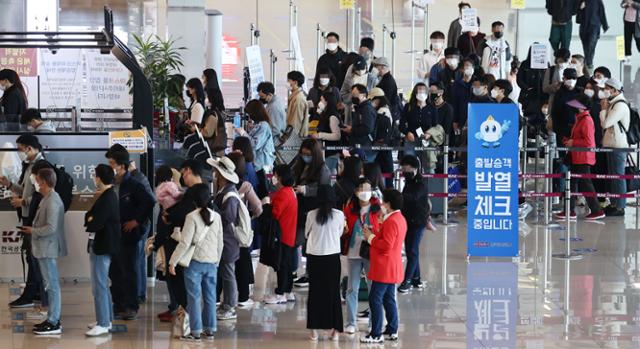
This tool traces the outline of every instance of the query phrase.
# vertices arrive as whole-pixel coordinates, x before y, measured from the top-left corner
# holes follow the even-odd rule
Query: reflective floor
[[[568,261],[556,259],[551,255],[565,251],[566,224],[538,225],[531,219],[521,226],[520,260],[466,259],[466,219],[463,213],[452,217],[453,224],[448,226],[438,225],[438,232],[426,233],[422,245],[422,276],[429,284],[426,290],[398,296],[400,315],[400,342],[386,343],[387,347],[416,348],[640,348],[640,240],[635,207],[629,207],[625,218],[610,218],[598,223],[579,221],[571,225],[572,249],[583,254],[582,260]],[[40,321],[33,309],[13,311],[4,306],[0,311],[0,348],[202,348],[334,348],[360,348],[356,336],[343,335],[337,344],[322,338],[318,343],[308,342],[305,328],[306,294],[305,290],[296,290],[297,302],[279,306],[266,306],[259,303],[252,309],[238,311],[238,321],[220,322],[215,341],[196,344],[170,340],[170,325],[158,321],[154,315],[165,310],[168,297],[163,282],[149,289],[149,302],[141,308],[141,318],[135,322],[116,322],[115,333],[105,338],[85,339],[85,325],[95,320],[89,284],[63,284],[63,335],[58,338],[37,338],[28,333],[33,323]],[[274,274],[259,265],[254,293],[254,299],[262,299],[266,289],[271,292]],[[0,285],[0,297],[3,304],[16,297],[17,285]],[[365,332],[368,324],[360,323],[360,329]],[[360,310],[367,306],[361,302]]]

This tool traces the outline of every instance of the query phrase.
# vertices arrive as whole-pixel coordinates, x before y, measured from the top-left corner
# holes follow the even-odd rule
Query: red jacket
[[[402,249],[407,230],[407,222],[402,214],[399,210],[389,215],[382,223],[382,227],[380,233],[376,235],[371,242],[370,255],[370,269],[368,278],[372,281],[389,284],[396,284],[402,282],[404,278],[404,270],[402,262]]]
[[[574,147],[591,148],[596,147],[595,138],[595,130],[594,123],[589,111],[585,111],[576,115],[576,121],[572,129],[571,136],[573,142],[572,146]],[[594,152],[576,151],[572,151],[570,155],[572,164],[579,165],[583,164],[590,165],[594,165],[596,161],[596,157]]]
[[[292,187],[284,187],[271,194],[272,211],[272,215],[280,224],[282,235],[281,239],[282,243],[293,248],[295,245],[296,231],[298,212],[298,205],[296,195]]]
[[[347,232],[345,233],[341,242],[344,244],[342,250],[345,251],[345,256],[348,252],[349,242],[351,238],[352,233],[356,223],[359,218],[359,213],[352,212],[353,202],[350,200],[343,211],[346,219],[347,225]],[[378,235],[380,231],[381,225],[381,210],[379,209],[374,213],[370,213],[370,222],[372,229],[374,235]],[[378,199],[372,197],[370,200],[371,207],[377,206],[379,207],[380,203]]]

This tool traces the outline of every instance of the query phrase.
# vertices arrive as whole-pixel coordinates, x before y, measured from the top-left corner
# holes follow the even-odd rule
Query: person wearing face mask
[[[385,96],[389,102],[391,110],[395,111],[400,108],[400,99],[398,96],[398,91],[396,81],[390,71],[390,63],[386,57],[378,57],[373,61],[373,65],[377,70],[379,74],[380,80],[376,87],[377,87],[383,90]]]
[[[372,145],[376,135],[375,134],[376,111],[367,97],[368,91],[365,85],[357,84],[352,87],[351,92],[352,103],[354,110],[352,117],[351,124],[346,126],[341,129],[344,133],[349,135],[351,145],[356,146],[358,145],[366,147]],[[377,155],[377,151],[365,150],[365,162],[374,162]]]
[[[397,130],[397,123],[395,122],[391,112],[389,102],[383,91],[379,88],[375,88],[369,92],[368,97],[377,113],[376,118],[374,145],[385,146],[393,144],[394,140],[391,135]],[[392,173],[394,169],[393,156],[392,151],[384,150],[377,153],[376,161],[384,173]],[[388,186],[393,186],[393,180],[391,177],[384,180]]]
[[[56,182],[56,171],[51,168],[42,168],[35,176],[36,190],[43,196],[31,226],[21,226],[20,231],[24,234],[31,235],[33,255],[38,262],[45,286],[49,305],[46,320],[39,324],[33,326],[33,332],[37,335],[53,335],[63,333],[60,320],[61,314],[61,297],[57,259],[67,255],[67,249],[65,236],[64,213],[64,205],[59,195],[54,190]]]
[[[402,268],[402,247],[407,231],[407,223],[401,212],[404,206],[402,194],[394,189],[388,189],[383,192],[382,208],[383,216],[379,234],[374,233],[369,227],[365,226],[363,233],[365,239],[370,245],[370,269],[367,276],[371,281],[369,296],[369,303],[371,314],[371,329],[368,334],[360,338],[360,343],[381,343],[385,340],[394,342],[398,341],[398,313],[395,290],[396,284],[404,280],[404,274]],[[383,309],[387,322],[385,330],[382,329],[383,321]]]
[[[97,198],[92,207],[85,213],[84,225],[89,236],[87,250],[90,255],[91,279],[95,308],[96,322],[86,334],[90,337],[105,335],[109,333],[113,316],[113,306],[109,289],[109,270],[112,256],[118,253],[121,239],[119,205],[118,196],[113,186],[114,180],[114,172],[107,164],[96,165],[94,178]]]
[[[296,71],[292,71],[287,74],[287,85],[290,92],[288,103],[286,121],[286,130],[276,142],[276,147],[284,146],[290,149],[294,149],[300,146],[303,139],[309,136],[309,106],[306,100],[306,97],[302,87],[305,81],[305,76],[300,72]],[[280,150],[278,153],[284,163],[291,163],[294,159],[296,155],[296,150]]]
[[[589,80],[589,69],[585,64],[585,57],[579,54],[575,54],[571,56],[571,60],[570,67],[576,69],[578,78],[576,87],[583,90],[586,84]],[[590,68],[593,69],[593,67]]]
[[[18,74],[13,69],[2,69],[0,72],[0,87],[3,91],[3,95],[0,98],[0,105],[1,111],[4,117],[2,120],[15,122],[20,115],[28,108],[28,101],[25,89]],[[15,118],[17,119],[7,119],[7,117]]]
[[[447,47],[457,47],[458,42],[458,38],[462,35],[462,11],[465,9],[470,9],[471,5],[466,2],[461,2],[457,5],[459,12],[459,16],[451,22],[447,35],[448,39],[447,43]],[[480,25],[480,19],[478,16],[478,28]]]
[[[205,101],[205,95],[201,80],[197,78],[191,78],[186,84],[189,98],[191,99],[191,103],[188,109],[189,113],[189,119],[187,120],[187,124],[193,127],[199,126],[202,122],[204,114],[205,108],[204,109]]]
[[[357,56],[351,66],[347,70],[340,92],[341,100],[345,107],[345,124],[351,124],[352,122],[353,101],[352,90],[354,85],[364,85],[368,91],[369,90],[376,86],[370,83],[369,75],[372,74],[367,72],[367,64],[365,60],[362,56]]]
[[[549,97],[543,90],[543,82],[545,73],[545,69],[535,69],[531,67],[532,61],[531,53],[532,47],[528,50],[527,58],[521,64],[517,74],[516,81],[521,90],[517,101],[522,105],[522,109],[524,116],[529,124],[539,127],[543,125],[546,116],[541,113],[542,105],[547,101]]]
[[[594,71],[593,79],[597,82],[598,87],[600,88],[601,93],[604,93],[604,90],[606,81],[612,77],[610,70],[606,67],[602,66],[597,68]],[[601,96],[598,98],[603,99],[605,98]]]
[[[439,31],[434,31],[430,36],[430,50],[424,53],[418,62],[417,75],[420,80],[425,83],[428,83],[429,81],[431,69],[433,66],[438,64],[445,59],[444,52],[445,38],[445,34]]]
[[[404,136],[403,144],[405,147],[416,146],[422,146],[421,137],[420,135],[423,134],[433,127],[437,125],[436,120],[437,117],[435,108],[427,103],[429,94],[427,86],[422,83],[417,83],[413,88],[409,102],[405,105],[399,121],[399,130]],[[404,154],[417,154],[413,149],[405,149]],[[423,152],[418,152],[420,157],[424,156]]]
[[[513,88],[511,84],[508,80],[504,79],[500,79],[495,82],[494,87],[491,92],[491,96],[497,103],[502,104],[515,104],[515,102],[509,98]]]
[[[596,147],[594,135],[595,131],[592,117],[589,113],[591,99],[584,95],[579,95],[577,98],[567,103],[568,106],[576,111],[576,121],[572,129],[570,138],[563,143],[567,147],[590,148]],[[582,174],[590,174],[590,169],[595,163],[595,152],[571,151],[570,153],[571,173]],[[598,220],[604,218],[605,214],[596,198],[592,196],[585,197],[591,214],[586,215],[585,220]],[[572,192],[577,192],[596,193],[591,179],[572,179],[571,184]],[[575,197],[570,197],[570,212],[561,212],[555,216],[563,221],[569,215],[571,220],[577,218],[575,210]]]
[[[436,119],[435,120],[436,125],[440,125],[445,133],[450,139],[453,134],[453,125],[454,113],[453,108],[445,99],[445,91],[441,83],[431,83],[429,89],[430,96],[429,99],[430,104],[434,106]]]
[[[257,87],[260,102],[264,104],[271,121],[271,128],[274,141],[283,133],[286,127],[285,122],[287,114],[285,104],[278,95],[275,94],[275,88],[273,83],[264,81],[260,83]]]
[[[473,80],[472,85],[472,92],[471,103],[495,103],[495,100],[490,96],[489,87],[489,79],[485,76],[479,76]]]
[[[29,108],[22,113],[20,117],[20,124],[27,125],[27,129],[31,132],[36,133],[56,133],[56,128],[50,120],[43,120],[39,110],[34,108]]]
[[[629,146],[626,133],[629,128],[630,122],[630,110],[628,102],[624,96],[622,83],[614,78],[610,78],[605,84],[603,96],[601,103],[600,121],[601,125],[604,130],[603,141],[603,146],[613,148],[628,148]],[[624,175],[627,155],[625,152],[609,152],[607,156],[608,174]],[[626,199],[622,198],[611,199],[611,204],[604,212],[609,216],[624,216],[626,203]],[[626,182],[624,179],[609,180],[609,192],[616,194],[627,194]]]
[[[556,138],[559,143],[563,144],[565,140],[570,138],[572,125],[575,123],[575,112],[566,104],[570,101],[575,99],[581,92],[576,89],[577,81],[577,72],[572,68],[568,68],[564,70],[563,77],[564,78],[562,87],[556,92],[550,112],[553,125],[553,131],[556,135]]]
[[[339,35],[334,32],[329,32],[326,36],[326,51],[318,60],[316,67],[316,77],[321,69],[328,69],[336,79],[336,83],[335,86],[342,86],[343,75],[341,69],[341,65],[347,53],[339,46]]]
[[[342,244],[341,250],[343,255],[347,256],[348,283],[346,297],[347,319],[345,329],[345,333],[352,334],[358,331],[357,321],[358,301],[358,297],[361,281],[362,272],[369,273],[369,260],[361,257],[360,252],[361,246],[364,240],[363,229],[369,226],[374,234],[379,234],[382,217],[379,198],[372,196],[372,185],[367,179],[361,178],[357,183],[356,187],[343,211],[346,221],[346,226],[341,240]]]
[[[363,162],[361,158],[357,156],[350,156],[343,159],[342,171],[338,173],[337,179],[334,185],[334,189],[337,197],[336,206],[341,209],[345,207],[352,196],[354,191],[363,175]]]
[[[430,74],[430,83],[437,82],[442,82],[446,85],[452,85],[456,80],[460,78],[461,74],[459,70],[460,58],[460,50],[454,47],[450,47],[445,50],[445,59],[443,65],[434,65]]]
[[[222,92],[219,85],[218,76],[215,70],[211,68],[203,70],[202,77],[202,82],[204,90],[207,95],[207,108],[212,110],[219,111],[224,111],[225,109],[224,100]]]
[[[486,34],[479,31],[479,25],[477,30],[462,33],[458,38],[456,47],[460,49],[461,55],[463,57],[467,57],[472,54],[481,55],[481,45],[486,39]]]
[[[336,100],[340,100],[340,92],[335,84],[336,82],[333,73],[327,68],[322,67],[317,70],[313,85],[309,91],[307,98],[307,101],[311,101],[314,107],[310,109],[313,118],[317,120],[322,113],[318,110],[318,106],[321,97],[324,93],[329,92],[335,95]]]
[[[485,73],[494,75],[498,79],[506,79],[508,76],[512,55],[510,46],[504,37],[504,23],[497,21],[492,24],[492,30],[493,34],[486,40],[482,46],[481,52],[482,56],[482,66],[485,72]]]
[[[374,49],[374,40],[369,37],[365,37],[361,39],[360,44],[358,50],[358,54],[362,56],[365,60],[368,68],[368,72],[371,72],[373,68],[372,64],[371,64],[375,57],[373,53]],[[376,75],[378,74],[373,74]]]
[[[454,117],[452,127],[453,135],[457,136],[461,135],[461,131],[466,123],[468,114],[468,104],[470,103],[473,93],[472,83],[477,77],[482,75],[476,73],[475,64],[474,60],[471,58],[465,58],[463,61],[463,72],[462,77],[455,82],[452,89],[452,97],[449,102],[453,108],[453,113]]]
[[[318,125],[318,132],[311,136],[317,139],[323,141],[324,147],[337,146],[341,145],[340,116],[337,107],[337,102],[338,100],[334,93],[330,92],[325,92],[320,98],[318,105],[318,112],[320,115],[320,119]],[[325,162],[332,174],[337,172],[340,155],[339,150],[325,150],[324,154],[325,158]]]
[[[543,92],[549,95],[549,105],[554,105],[553,100],[557,91],[563,86],[563,76],[565,69],[569,68],[571,53],[567,48],[561,48],[554,52],[555,64],[546,70],[543,81]]]
[[[599,96],[600,89],[597,82],[593,79],[588,81],[583,92],[583,94],[591,100],[589,112],[593,120],[594,130],[595,147],[600,148],[602,147],[603,130],[600,121],[599,117],[601,109]],[[607,174],[607,162],[606,153],[602,152],[595,152],[595,164],[591,168],[591,173],[598,174]],[[592,181],[597,193],[598,192],[607,192],[608,180],[594,179]],[[605,198],[598,198],[599,201],[603,203],[607,201]]]
[[[276,189],[268,198],[265,198],[266,203],[271,205],[271,210],[272,218],[278,222],[281,230],[281,235],[280,244],[281,252],[280,263],[277,270],[277,285],[274,294],[264,297],[264,304],[274,304],[287,303],[288,298],[296,299],[292,294],[293,282],[293,274],[294,270],[292,264],[295,249],[295,245],[298,215],[298,202],[293,188],[294,180],[289,165],[276,165],[273,171],[272,183]]]
[[[30,134],[26,134],[18,137],[16,141],[18,150],[18,154],[22,162],[22,170],[19,181],[13,184],[7,177],[0,176],[0,183],[11,191],[13,195],[10,201],[11,205],[17,210],[19,218],[23,225],[30,226],[35,215],[35,211],[30,212],[31,204],[33,200],[39,200],[41,197],[35,189],[33,179],[30,175],[34,167],[37,162],[44,159],[42,152],[42,147],[37,137]],[[32,307],[34,301],[37,297],[46,302],[42,278],[37,261],[33,256],[30,242],[31,236],[24,236],[22,250],[24,250],[27,264],[29,269],[27,276],[26,285],[21,296],[8,304],[12,308],[19,308]]]
[[[110,166],[115,172],[119,198],[120,217],[122,224],[121,231],[120,252],[114,256],[114,260],[110,267],[110,277],[112,281],[111,293],[114,304],[114,312],[117,319],[132,320],[136,319],[140,301],[141,292],[139,279],[146,278],[145,274],[139,266],[144,255],[144,243],[150,225],[150,221],[156,201],[152,191],[137,179],[129,169],[130,164],[129,153],[125,151],[115,151],[111,148],[106,155]]]
[[[407,258],[407,262],[403,281],[399,287],[398,292],[403,293],[407,293],[411,288],[420,289],[424,288],[421,278],[420,271],[420,255],[419,253],[420,245],[425,229],[433,229],[431,222],[430,215],[431,207],[428,195],[428,186],[427,179],[422,177],[420,162],[416,156],[406,155],[400,162],[405,182],[402,192],[403,202],[402,214],[406,220],[408,228],[405,240],[405,246]]]
[[[601,29],[606,33],[608,31],[609,27],[606,16],[605,6],[602,0],[582,0],[577,14],[576,21],[579,25],[579,33],[586,59],[586,64],[589,69],[593,69],[593,61],[595,54],[597,43],[600,37]]]

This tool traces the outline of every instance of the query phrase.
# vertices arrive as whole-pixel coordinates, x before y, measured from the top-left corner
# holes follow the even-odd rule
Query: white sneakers
[[[352,325],[348,325],[350,326],[347,326],[344,330],[345,333],[350,334],[355,334],[356,332],[356,327]]]
[[[248,298],[247,301],[242,302],[238,302],[238,307],[243,308],[247,308],[251,307],[256,303],[250,298]]]
[[[279,304],[286,303],[287,301],[287,297],[284,295],[280,295],[274,294],[265,297],[263,302],[266,304]]]
[[[295,294],[292,292],[285,294],[286,300],[288,302],[295,302],[296,298],[295,299]]]
[[[94,325],[89,331],[84,334],[88,337],[94,337],[108,335],[110,331],[111,327],[111,325],[108,327],[104,327],[96,325]]]

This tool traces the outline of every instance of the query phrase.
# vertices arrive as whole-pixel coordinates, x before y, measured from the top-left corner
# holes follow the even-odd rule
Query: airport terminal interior
[[[0,0],[0,348],[230,348],[367,348],[371,347],[447,349],[640,348],[640,0],[66,0]]]

